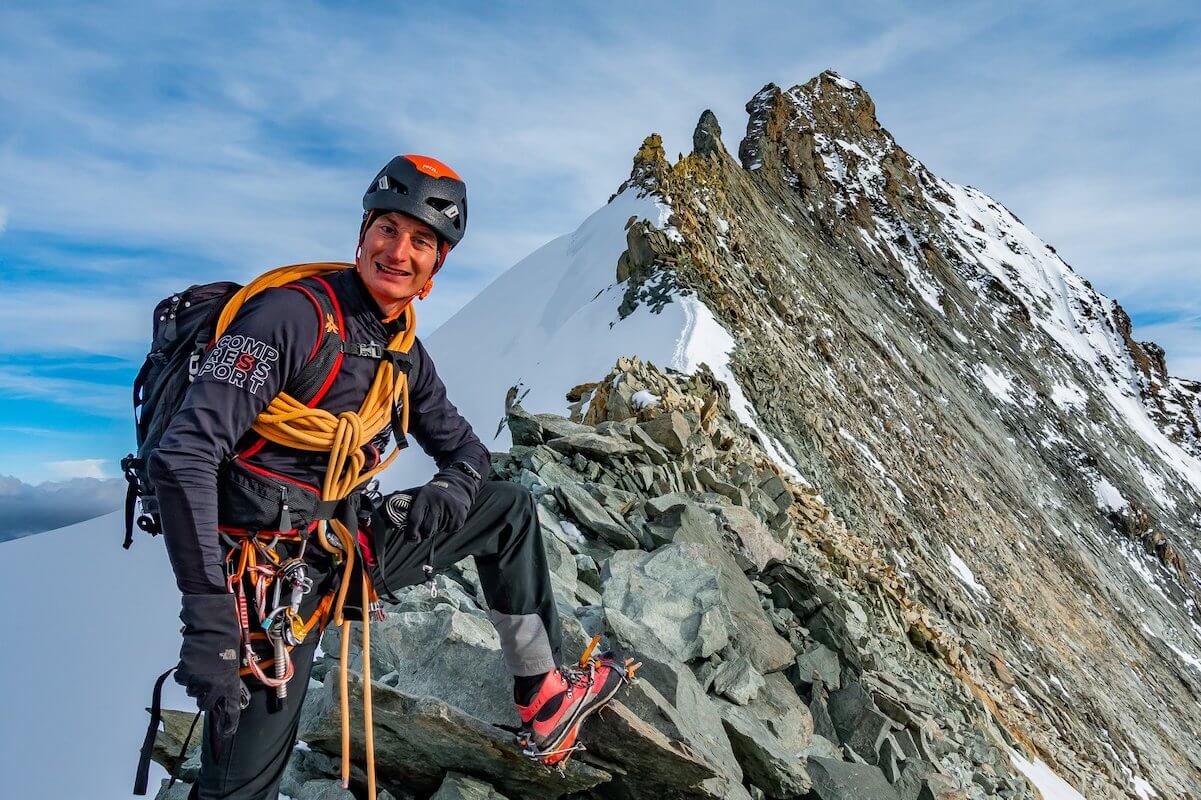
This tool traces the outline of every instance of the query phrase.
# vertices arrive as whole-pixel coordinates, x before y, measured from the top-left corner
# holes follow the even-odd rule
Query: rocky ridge
[[[813,798],[823,800],[1034,796],[1006,753],[1023,742],[995,722],[959,672],[964,642],[910,596],[903,580],[829,509],[814,488],[794,481],[758,444],[758,436],[731,413],[727,388],[704,367],[692,376],[669,373],[634,358],[621,360],[604,380],[571,388],[579,409],[574,419],[508,408],[514,446],[493,458],[494,476],[523,484],[536,498],[569,654],[578,652],[593,633],[644,661],[639,680],[585,734],[586,751],[562,775],[525,763],[512,744],[515,716],[497,642],[470,559],[438,578],[438,595],[411,586],[373,632],[376,752],[380,783],[391,797],[572,798]],[[328,631],[302,716],[301,739],[281,789],[296,800],[351,798],[335,781],[339,743],[336,670],[350,669],[356,709],[362,655],[353,641],[349,665],[338,664],[337,630]],[[169,713],[156,757],[170,767],[191,718]],[[199,765],[195,747],[179,771],[184,781],[158,797],[184,797]]]
[[[1197,384],[1169,377],[1158,346],[1132,341],[1129,320],[1118,304],[1099,294],[1000,204],[976,190],[942,181],[901,148],[876,119],[874,104],[859,85],[830,71],[787,91],[769,84],[748,103],[749,123],[736,160],[723,147],[717,121],[707,112],[697,125],[693,152],[671,164],[653,135],[641,149],[625,189],[650,194],[672,209],[665,226],[634,219],[628,229],[626,314],[693,293],[736,340],[730,366],[766,438],[897,571],[910,576],[918,598],[975,641],[961,667],[992,679],[988,703],[1015,730],[1025,730],[1040,755],[1088,797],[1122,796],[1145,777],[1166,796],[1201,795],[1201,753],[1195,744],[1201,680],[1197,527],[1200,523]]]

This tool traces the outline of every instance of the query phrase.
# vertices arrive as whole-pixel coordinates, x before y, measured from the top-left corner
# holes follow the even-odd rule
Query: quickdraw
[[[308,567],[303,559],[308,542],[307,536],[292,532],[251,533],[240,532],[222,532],[221,536],[228,548],[226,555],[227,588],[235,595],[242,638],[242,676],[252,676],[276,691],[277,699],[286,700],[287,684],[295,673],[290,650],[303,642],[314,627],[323,628],[332,602],[331,593],[305,621],[300,614],[300,605],[305,595],[313,590],[313,582],[307,575]],[[253,592],[253,606],[261,633],[251,630],[246,582]],[[276,547],[282,542],[294,545],[299,542],[297,556],[282,557]],[[271,644],[271,658],[260,657],[253,644],[265,638]],[[282,591],[286,586],[290,590],[285,601]],[[270,590],[272,595],[270,604],[266,601]]]

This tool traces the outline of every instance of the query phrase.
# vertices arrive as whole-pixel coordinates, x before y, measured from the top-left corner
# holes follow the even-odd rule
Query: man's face
[[[390,316],[419,292],[433,272],[437,260],[438,244],[433,228],[415,219],[399,212],[389,212],[375,219],[365,232],[357,267],[369,292],[383,311]]]

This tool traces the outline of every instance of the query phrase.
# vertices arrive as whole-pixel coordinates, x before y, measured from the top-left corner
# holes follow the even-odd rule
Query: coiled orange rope
[[[358,411],[348,411],[335,415],[323,409],[309,407],[282,391],[254,421],[253,429],[265,439],[290,448],[330,453],[322,489],[322,501],[339,501],[388,467],[400,452],[396,449],[376,466],[365,470],[364,447],[391,422],[393,409],[400,401],[402,410],[398,439],[408,432],[408,381],[405,372],[396,373],[394,364],[384,358]],[[344,565],[332,621],[341,628],[340,708],[342,731],[342,785],[348,788],[350,775],[350,744],[347,669],[350,622],[344,618],[344,604],[353,570],[357,544],[356,537],[337,519],[319,523],[316,539],[324,549],[342,559]],[[260,292],[302,279],[353,267],[345,263],[312,263],[282,267],[263,274],[233,295],[219,316],[214,339],[221,336],[247,299]],[[362,664],[368,795],[373,800],[376,796],[371,698],[369,613],[364,607],[362,626]],[[415,314],[411,305],[404,308],[404,328],[388,344],[387,349],[407,354],[415,340]],[[364,571],[361,585],[365,605],[374,594]]]

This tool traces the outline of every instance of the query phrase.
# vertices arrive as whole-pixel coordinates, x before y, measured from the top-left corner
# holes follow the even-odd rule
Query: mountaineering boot
[[[634,673],[640,665],[629,658],[622,659],[610,653],[591,655],[600,637],[595,637],[582,656],[578,667],[553,670],[545,676],[537,692],[527,705],[517,704],[522,725],[517,737],[525,755],[544,765],[564,767],[571,753],[584,747],[575,743],[581,725],[587,717],[605,707],[623,686],[634,680]]]

